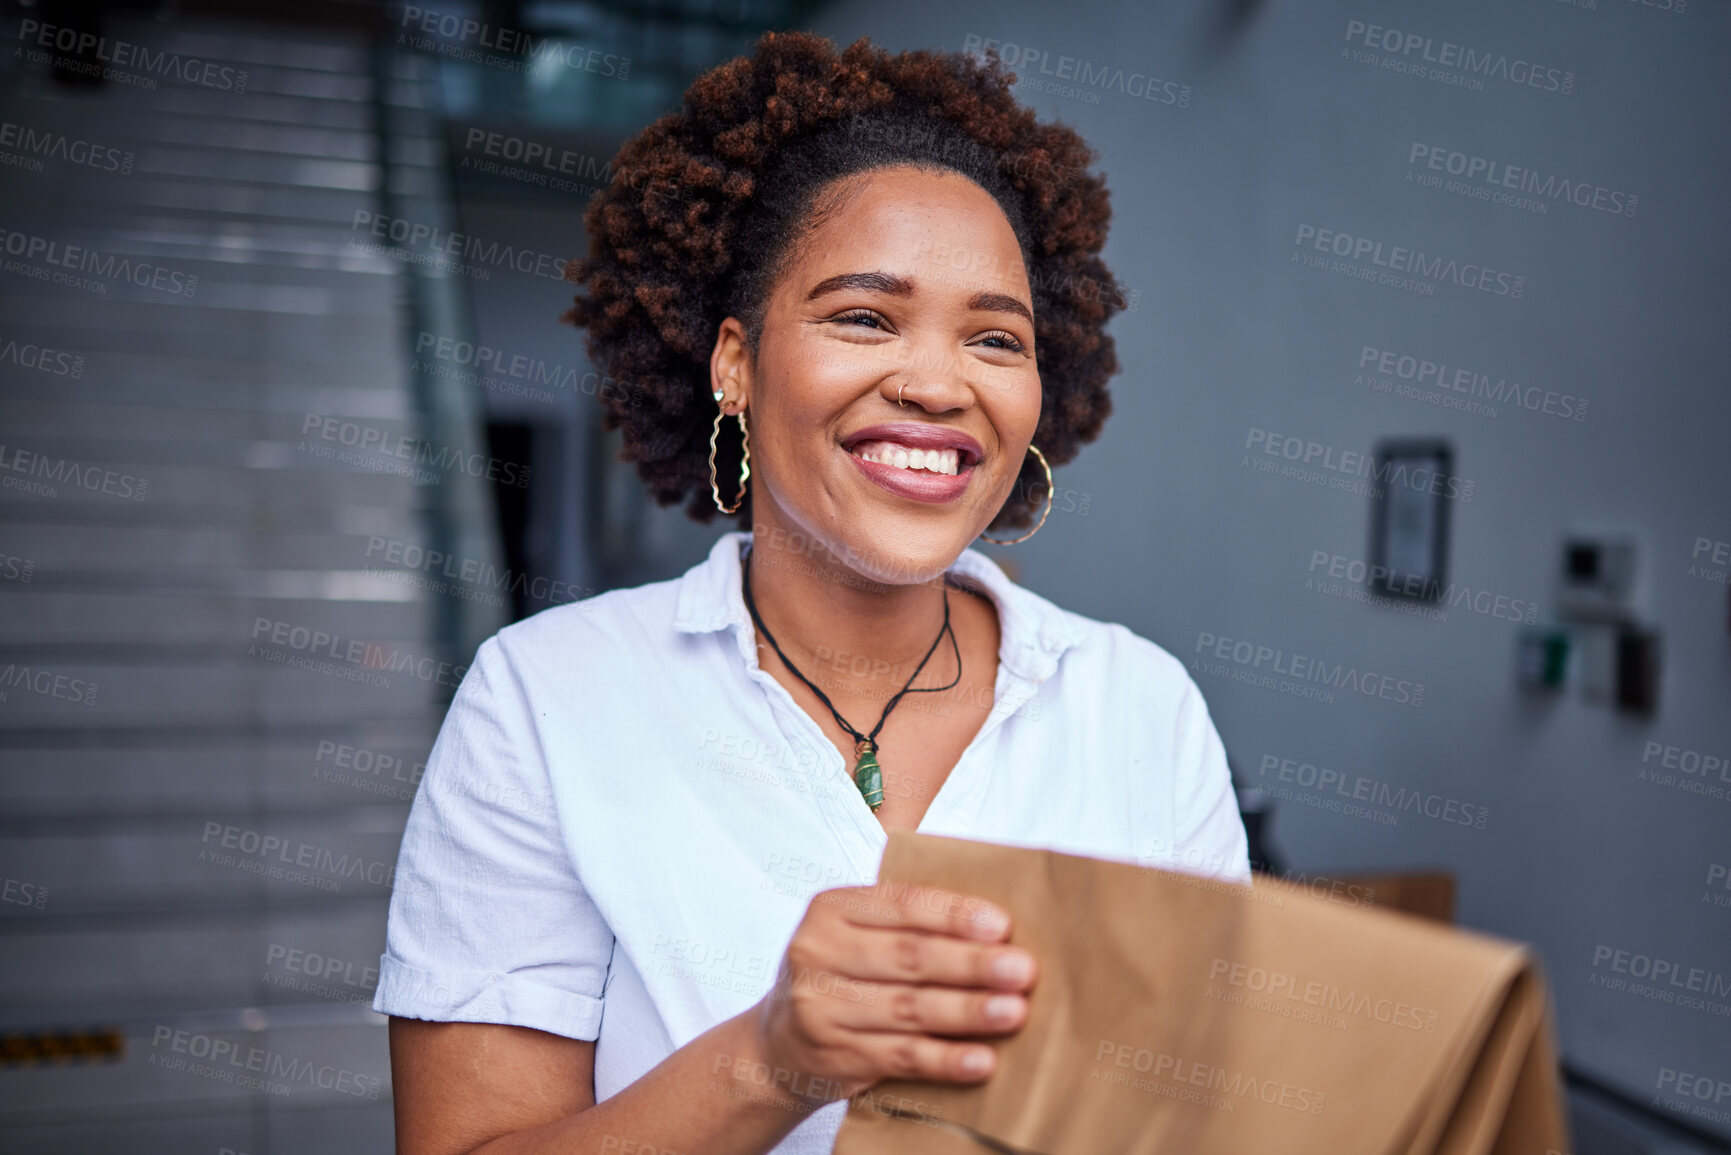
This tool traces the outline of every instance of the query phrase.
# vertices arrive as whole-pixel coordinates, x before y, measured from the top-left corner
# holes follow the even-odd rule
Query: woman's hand
[[[815,896],[789,944],[774,989],[756,1006],[759,1045],[775,1082],[808,1105],[845,1098],[886,1078],[914,1078],[961,1083],[983,1082],[995,1068],[995,1051],[987,1044],[955,1037],[1008,1035],[1020,1028],[1027,1016],[1027,993],[1036,978],[1035,959],[1029,951],[1005,943],[1011,925],[1006,911],[982,900],[932,888],[882,884],[825,891]]]

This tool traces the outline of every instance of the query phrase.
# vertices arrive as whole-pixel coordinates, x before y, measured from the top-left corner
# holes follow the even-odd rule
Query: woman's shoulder
[[[481,656],[492,656],[521,672],[581,668],[594,671],[619,670],[622,665],[663,652],[671,641],[680,580],[676,578],[598,593],[583,599],[547,608],[500,629],[481,648]]]
[[[1075,625],[1077,640],[1072,652],[1077,663],[1088,665],[1106,676],[1127,681],[1139,692],[1161,697],[1182,698],[1194,689],[1194,682],[1182,661],[1161,645],[1119,622],[1094,619],[1071,611],[1061,610]]]
[[[1121,702],[1126,692],[1145,704],[1163,703],[1173,709],[1198,689],[1183,662],[1166,648],[1121,622],[1097,619],[1059,605],[1024,586],[1010,584],[1007,591],[1017,604],[1017,610],[1033,627],[1034,645],[1056,659],[1054,673],[1076,693],[1108,695]]]

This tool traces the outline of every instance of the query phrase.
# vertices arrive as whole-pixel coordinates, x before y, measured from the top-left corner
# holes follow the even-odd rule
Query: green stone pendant
[[[884,801],[882,773],[876,758],[874,748],[868,742],[860,742],[857,746],[858,757],[853,774],[855,783],[870,808],[874,811],[880,807]]]

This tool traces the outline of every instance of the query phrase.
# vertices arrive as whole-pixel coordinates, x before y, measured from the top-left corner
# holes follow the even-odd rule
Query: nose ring
[[[907,383],[905,381],[898,387],[897,402],[899,406],[905,406],[905,402],[902,398],[902,393],[905,389]]]

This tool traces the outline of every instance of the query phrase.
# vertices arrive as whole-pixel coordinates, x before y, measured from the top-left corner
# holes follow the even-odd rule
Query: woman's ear
[[[745,328],[737,318],[729,316],[720,323],[711,356],[710,365],[711,392],[722,394],[718,402],[724,412],[730,414],[741,412],[747,407],[752,389],[752,359],[747,343]]]

